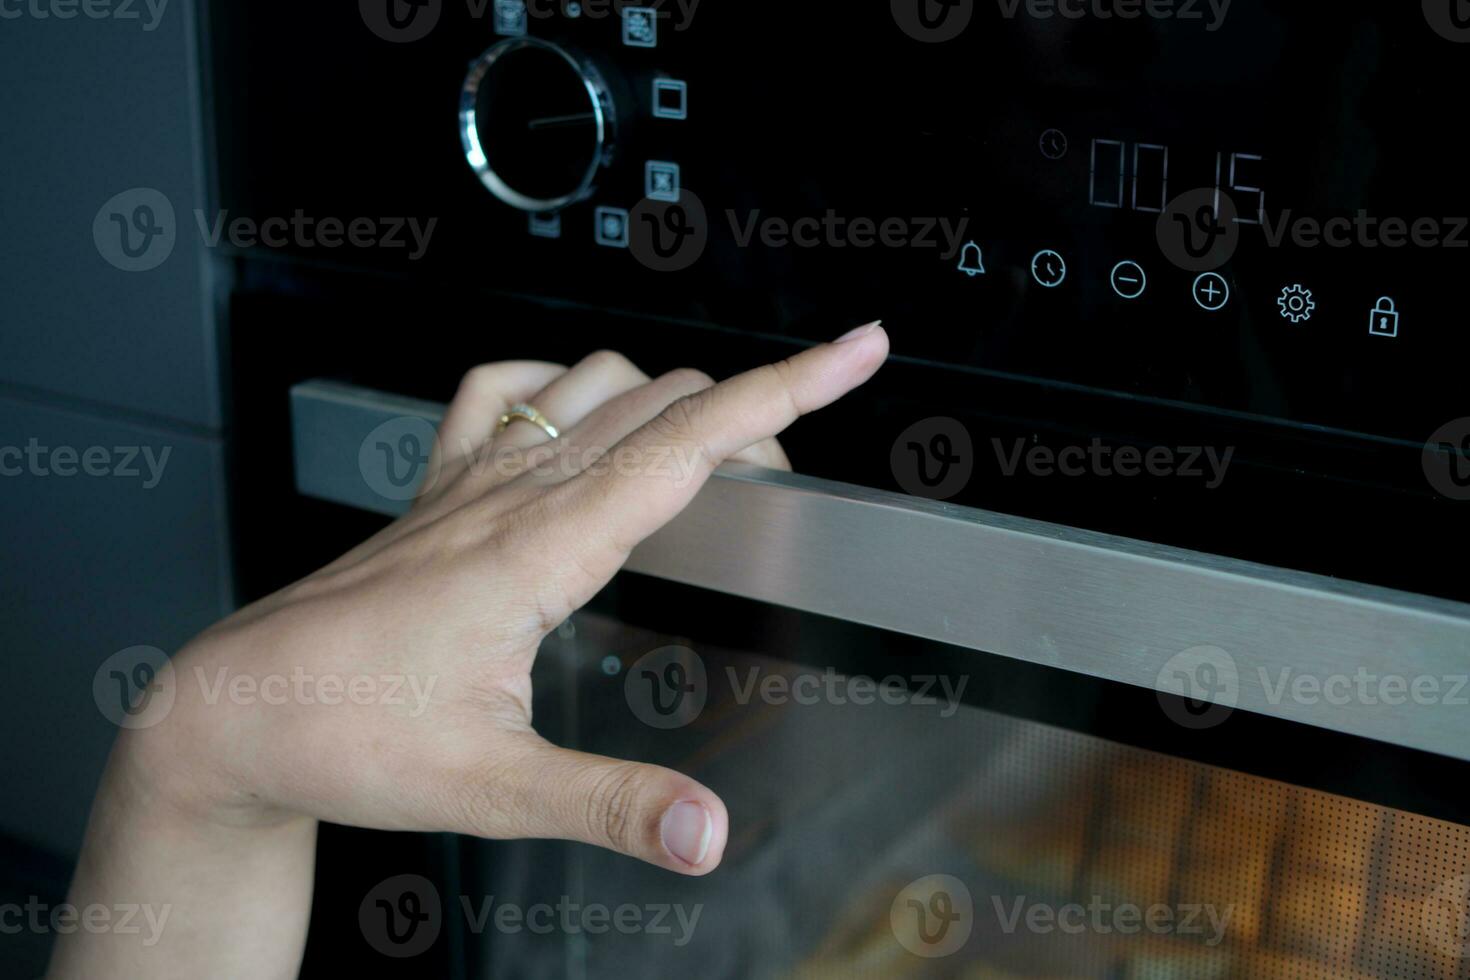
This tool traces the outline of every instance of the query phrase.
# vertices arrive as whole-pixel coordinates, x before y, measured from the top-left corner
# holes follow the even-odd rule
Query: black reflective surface
[[[455,129],[456,102],[466,63],[498,40],[492,5],[429,4],[438,20],[425,38],[399,44],[373,33],[352,7],[292,11],[289,31],[269,7],[219,4],[215,13],[223,204],[239,214],[412,215],[439,220],[428,256],[413,264],[392,249],[315,251],[316,257],[800,339],[825,339],[837,325],[884,317],[902,354],[946,367],[1009,375],[1393,438],[1413,446],[1465,411],[1460,374],[1467,350],[1460,323],[1470,201],[1452,97],[1470,64],[1470,49],[1440,36],[1418,3],[1343,2],[1329,7],[1268,0],[1173,5],[1171,17],[1035,16],[1041,4],[979,4],[957,38],[937,44],[886,5],[790,4],[775,8],[708,0],[692,10],[664,4],[655,48],[624,45],[621,19],[599,4],[570,19],[559,4],[532,4],[528,32],[590,57],[616,90],[620,140],[594,198],[563,213],[559,240],[529,235],[526,216],[495,201],[470,174]],[[648,187],[648,164],[678,164],[693,223],[632,213],[632,249],[596,245],[596,208],[635,209]],[[1184,244],[1203,249],[1218,219],[1234,252],[1207,280]],[[655,79],[687,84],[687,119],[655,118]],[[505,93],[508,120],[522,119],[546,93]],[[663,272],[659,248],[683,253],[678,272]],[[1388,298],[1397,321],[1372,313]],[[471,305],[453,312],[475,320],[485,309]],[[527,145],[502,151],[536,158]]]

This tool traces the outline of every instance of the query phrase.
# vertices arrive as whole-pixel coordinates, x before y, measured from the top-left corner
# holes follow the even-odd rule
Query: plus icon
[[[1223,277],[1213,272],[1203,274],[1195,280],[1193,290],[1196,303],[1202,308],[1208,311],[1218,311],[1228,303],[1230,295],[1229,285]]]

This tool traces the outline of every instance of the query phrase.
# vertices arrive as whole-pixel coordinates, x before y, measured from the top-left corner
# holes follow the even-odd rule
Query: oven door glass
[[[462,842],[458,893],[441,899],[471,976],[607,978],[630,976],[1076,978],[1458,978],[1470,964],[1465,897],[1470,874],[1470,827],[1396,808],[1123,744],[1036,717],[1122,732],[1138,717],[1187,757],[1204,737],[1168,720],[1174,705],[990,663],[992,658],[777,610],[752,611],[731,637],[730,611],[717,600],[643,580],[620,586],[547,639],[537,667],[537,725],[550,738],[586,751],[661,764],[696,777],[722,795],[730,811],[730,838],[721,869],[705,879],[683,878],[583,844]],[[1256,761],[1271,752],[1268,740],[1239,716],[1219,726]],[[656,619],[688,634],[630,627],[622,616]],[[1332,762],[1299,761],[1297,772],[1317,784]]]

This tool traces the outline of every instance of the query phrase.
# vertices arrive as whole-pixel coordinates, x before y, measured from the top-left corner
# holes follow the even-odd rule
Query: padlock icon
[[[1400,316],[1395,303],[1391,297],[1381,297],[1370,314],[1370,335],[1393,338],[1398,336]]]

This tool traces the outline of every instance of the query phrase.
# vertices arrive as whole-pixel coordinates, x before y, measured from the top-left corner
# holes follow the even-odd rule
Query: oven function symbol
[[[1395,338],[1399,336],[1400,315],[1397,309],[1395,301],[1390,297],[1381,297],[1370,314],[1370,335],[1389,338]]]
[[[645,174],[645,196],[652,200],[674,203],[678,203],[681,191],[681,169],[678,163],[651,160],[646,163]]]
[[[599,206],[595,213],[595,228],[596,244],[606,247],[629,248],[629,213],[627,209],[603,206]]]
[[[960,272],[971,278],[986,274],[981,247],[973,240],[966,243],[962,250],[958,268]]]
[[[1147,275],[1139,264],[1131,260],[1125,260],[1117,264],[1112,271],[1110,279],[1112,287],[1119,297],[1128,300],[1134,300],[1143,295],[1147,287]]]
[[[1042,133],[1039,142],[1040,150],[1043,156],[1050,160],[1056,161],[1066,156],[1069,146],[1067,137],[1060,129],[1050,128]]]
[[[1212,312],[1222,310],[1230,300],[1230,287],[1226,280],[1217,273],[1208,272],[1200,275],[1194,282],[1193,293],[1195,301],[1202,309]]]
[[[562,234],[562,222],[560,213],[541,213],[531,212],[529,216],[529,232],[532,236],[547,239],[560,239]]]
[[[527,9],[524,0],[495,0],[494,11],[494,30],[496,34],[504,36],[524,36],[527,32]]]
[[[624,7],[622,14],[622,34],[624,46],[632,47],[653,48],[657,46],[658,25],[657,20],[658,11],[653,8],[634,8]]]
[[[1310,320],[1316,308],[1316,304],[1312,292],[1298,283],[1284,289],[1277,301],[1282,317],[1296,324]]]
[[[653,116],[658,119],[675,120],[686,120],[688,116],[688,83],[682,80],[667,78],[656,78],[653,82]]]
[[[1061,255],[1054,250],[1044,249],[1034,256],[1031,265],[1032,275],[1039,284],[1046,288],[1056,288],[1064,282],[1067,274],[1067,269],[1065,261]]]

